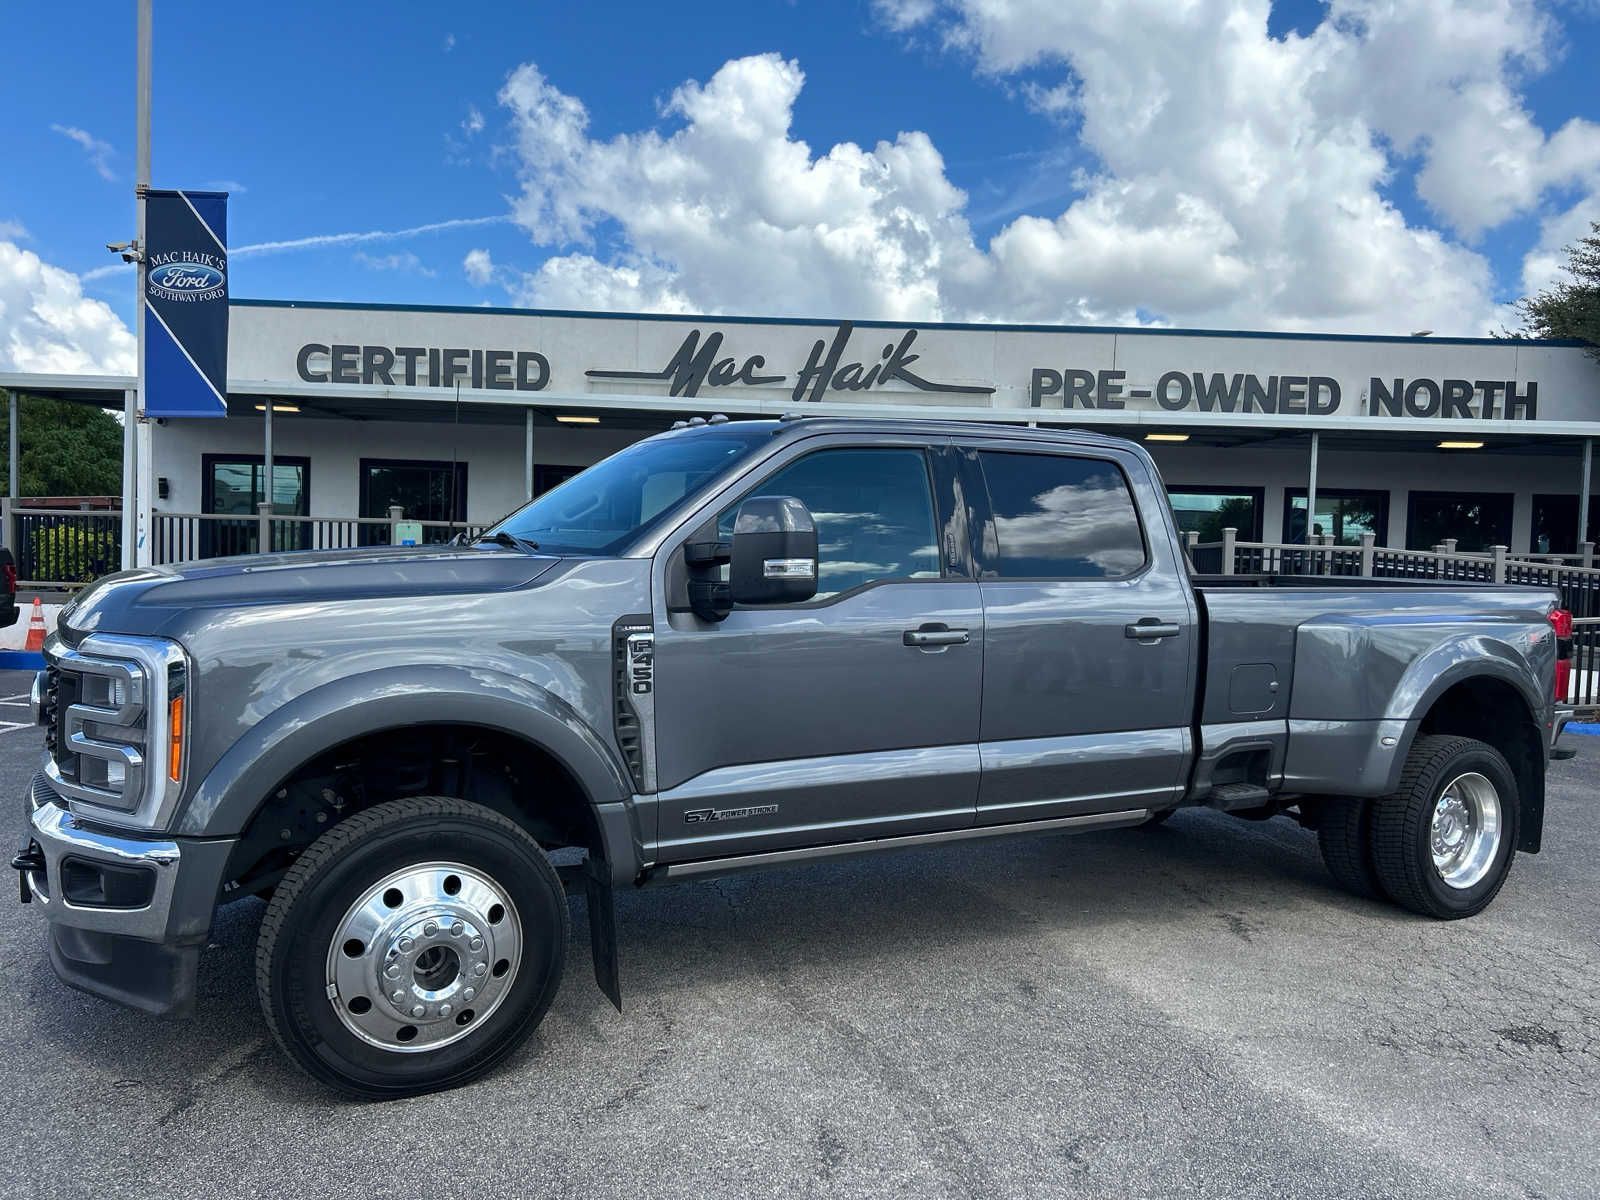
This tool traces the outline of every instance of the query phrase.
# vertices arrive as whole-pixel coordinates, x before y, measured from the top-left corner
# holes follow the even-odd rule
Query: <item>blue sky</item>
[[[157,186],[229,187],[232,246],[482,220],[426,233],[237,255],[230,273],[235,296],[456,304],[560,302],[750,311],[834,309],[829,315],[1129,321],[1367,329],[1426,321],[1479,327],[1550,267],[1551,249],[1600,210],[1600,4],[1536,6],[1513,0],[1416,0],[1411,20],[1379,24],[1363,4],[1205,0],[1201,19],[1181,25],[1158,5],[1023,0],[1005,15],[957,0],[694,4],[207,4],[158,0],[155,32],[154,175]],[[133,286],[101,246],[132,234],[134,3],[11,6],[0,147],[0,237],[79,280],[83,296],[129,319]],[[818,161],[850,142],[867,153],[909,131],[924,135],[936,159],[873,158],[796,217],[782,199],[816,182]],[[797,281],[790,291],[754,283],[672,218],[694,208]],[[1534,132],[1478,163],[1479,147],[1507,102]],[[550,121],[550,100],[577,100],[587,115],[578,148]],[[771,102],[780,119],[753,134],[731,133],[736,109]],[[635,194],[666,170],[699,179],[652,202]],[[698,118],[671,97],[690,80],[707,88]],[[1350,120],[1364,130],[1381,171],[1345,144]],[[861,210],[843,252],[828,210]],[[1488,201],[1481,181],[1520,174],[1532,180]],[[524,64],[537,64],[518,97],[502,103],[501,89]],[[1239,138],[1239,167],[1201,143]],[[1263,27],[1244,45],[1227,32],[1229,18]],[[777,162],[794,143],[806,143],[803,169]],[[494,265],[469,276],[462,261],[476,249]],[[1353,244],[1374,254],[1340,280]],[[1153,122],[1139,110],[1146,96],[1165,105]],[[1398,310],[1380,297],[1399,289],[1410,297]],[[553,212],[582,213],[552,233]],[[1421,82],[1396,85],[1419,62]]]

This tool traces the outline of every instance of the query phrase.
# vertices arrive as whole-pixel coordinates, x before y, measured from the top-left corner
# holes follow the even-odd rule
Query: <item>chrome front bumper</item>
[[[25,881],[42,913],[52,924],[149,941],[166,941],[182,855],[179,845],[174,841],[128,838],[86,826],[59,804],[44,779],[36,779],[29,798],[29,834],[38,851],[30,868],[23,870]],[[113,889],[95,881],[109,878],[117,880],[128,902],[118,903]]]
[[[23,850],[13,862],[22,875],[22,898],[38,907],[49,923],[48,955],[55,974],[74,988],[153,1014],[185,1014],[193,1009],[198,958],[208,934],[235,839],[131,837],[98,828],[75,817],[42,771],[35,779],[27,800],[28,829]]]

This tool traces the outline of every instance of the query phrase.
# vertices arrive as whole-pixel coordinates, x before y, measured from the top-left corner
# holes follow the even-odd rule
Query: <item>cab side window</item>
[[[843,448],[816,452],[794,462],[758,485],[747,495],[794,496],[808,507],[817,526],[819,552],[818,598],[835,595],[869,583],[893,579],[938,579],[942,573],[927,461],[922,450],[895,448]],[[718,517],[718,538],[731,540],[737,503]]]
[[[1128,576],[1143,567],[1147,557],[1135,504],[1121,469],[1109,460],[1036,453],[983,451],[979,453],[993,512],[996,547],[989,548],[988,574],[1004,578],[1069,579],[1107,579]]]

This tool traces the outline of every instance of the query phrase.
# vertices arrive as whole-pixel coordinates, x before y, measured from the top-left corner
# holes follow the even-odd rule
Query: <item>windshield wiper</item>
[[[519,537],[504,530],[498,530],[493,533],[480,536],[476,539],[476,543],[488,542],[516,549],[537,552],[540,548],[538,542],[531,539]]]

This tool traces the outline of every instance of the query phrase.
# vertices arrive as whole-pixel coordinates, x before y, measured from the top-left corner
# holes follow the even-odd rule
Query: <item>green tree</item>
[[[96,406],[44,397],[24,396],[19,397],[19,496],[119,495],[121,491],[123,425],[114,415]],[[9,457],[2,448],[9,444],[9,407],[0,403],[0,494],[9,494]]]
[[[1600,222],[1592,222],[1590,234],[1564,250],[1568,257],[1567,269],[1572,278],[1519,301],[1516,307],[1523,321],[1521,335],[1548,338],[1565,338],[1581,340],[1590,343],[1590,354],[1600,359]]]

